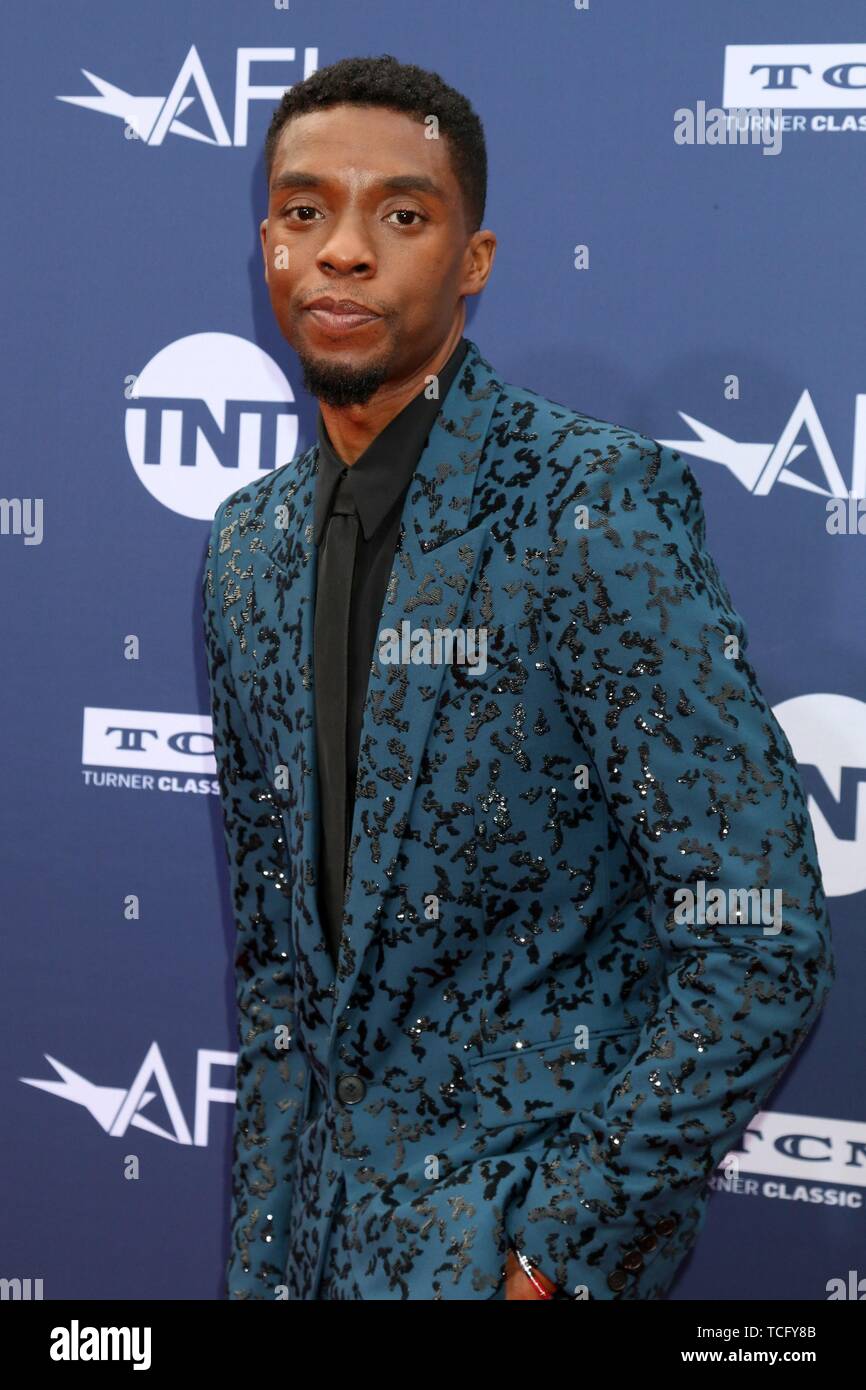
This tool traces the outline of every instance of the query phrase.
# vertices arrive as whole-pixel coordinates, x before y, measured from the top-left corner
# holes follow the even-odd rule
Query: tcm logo
[[[866,43],[831,43],[827,44],[803,44],[727,45],[725,51],[723,107],[727,107],[840,108],[850,109],[866,107]]]
[[[832,694],[813,694],[788,699],[773,709],[791,745],[801,773],[808,800],[824,886],[828,896],[845,896],[866,890],[866,704],[849,697]]]
[[[191,1132],[185,1118],[158,1044],[153,1041],[138,1071],[128,1087],[96,1084],[47,1054],[43,1055],[61,1079],[18,1078],[24,1083],[84,1107],[106,1133],[113,1137],[123,1137],[130,1128],[137,1128],[164,1139],[186,1145],[206,1147],[208,1143],[210,1105],[214,1103],[234,1105],[236,1090],[215,1087],[212,1083],[212,1070],[216,1067],[235,1067],[236,1053],[206,1049],[197,1050],[194,1123]],[[164,1128],[142,1113],[158,1093],[162,1098],[171,1128]]]
[[[808,390],[804,390],[776,443],[739,442],[680,411],[679,415],[694,432],[696,438],[685,440],[666,439],[658,441],[685,454],[720,464],[729,469],[743,486],[756,495],[766,495],[778,481],[825,497],[866,498],[866,394],[857,395],[855,404],[854,437],[850,490],[846,485],[827,436]],[[808,444],[796,442],[803,431],[808,435],[814,455],[826,483],[824,487],[795,472],[791,465],[806,451]]]
[[[213,774],[216,770],[212,734],[212,721],[210,716],[94,707],[84,707],[82,762],[90,765],[151,770],[186,772],[196,774]]]
[[[141,483],[157,501],[179,514],[200,520],[211,520],[219,504],[230,493],[294,457],[299,432],[293,392],[283,372],[266,352],[243,338],[223,333],[201,333],[179,339],[159,351],[126,386],[125,438],[129,459]]]
[[[200,58],[194,45],[190,49],[167,95],[163,96],[136,96],[84,69],[80,70],[99,94],[60,96],[56,99],[124,121],[128,138],[137,138],[152,146],[161,145],[168,134],[222,147],[247,146],[249,105],[254,99],[276,104],[290,87],[287,83],[271,86],[252,86],[250,78],[252,64],[257,63],[296,63],[296,48],[238,48],[236,57],[233,135],[229,132]],[[318,69],[318,48],[304,48],[303,80]],[[208,133],[179,119],[197,101],[196,115],[203,116]]]
[[[762,1111],[756,1114],[743,1134],[739,1148],[731,1150],[719,1166],[720,1171],[730,1167],[735,1171],[853,1187],[866,1187],[866,1132],[862,1123],[778,1112]]]

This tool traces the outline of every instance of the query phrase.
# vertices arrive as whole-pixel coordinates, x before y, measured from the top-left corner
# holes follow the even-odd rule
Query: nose
[[[345,275],[361,276],[375,273],[377,262],[376,253],[361,217],[347,211],[335,218],[330,234],[316,256],[319,270]]]

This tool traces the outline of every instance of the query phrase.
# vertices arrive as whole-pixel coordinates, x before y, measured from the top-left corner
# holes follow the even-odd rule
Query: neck
[[[404,407],[425,388],[427,377],[438,375],[459,342],[465,325],[465,309],[461,301],[461,309],[448,334],[439,347],[406,378],[384,384],[366,404],[339,409],[320,403],[322,417],[330,440],[340,459],[350,466],[363,454],[371,442]]]

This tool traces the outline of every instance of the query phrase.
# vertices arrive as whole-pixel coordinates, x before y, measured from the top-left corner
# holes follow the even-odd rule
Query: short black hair
[[[293,117],[345,103],[386,107],[415,117],[421,122],[430,115],[437,117],[439,133],[448,138],[452,169],[462,190],[465,219],[470,233],[479,230],[484,215],[487,186],[487,154],[482,122],[467,99],[435,73],[411,64],[403,64],[388,54],[377,57],[346,58],[319,70],[286,91],[275,110],[265,139],[265,166],[268,188],[280,132]]]

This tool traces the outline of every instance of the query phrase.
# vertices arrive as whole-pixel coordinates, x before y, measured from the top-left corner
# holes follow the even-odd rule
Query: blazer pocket
[[[469,691],[501,685],[503,690],[519,690],[526,679],[526,658],[523,640],[517,621],[510,624],[482,629],[485,635],[482,661],[471,664],[467,662],[451,662],[448,668],[457,691]]]
[[[572,1038],[566,1036],[554,1042],[548,1041],[470,1060],[468,1064],[475,1093],[479,1122],[487,1129],[536,1122],[590,1106],[601,1097],[605,1082],[620,1070],[630,1055],[640,1030],[636,1026],[623,1029],[591,1030],[587,1049],[577,1049]]]

